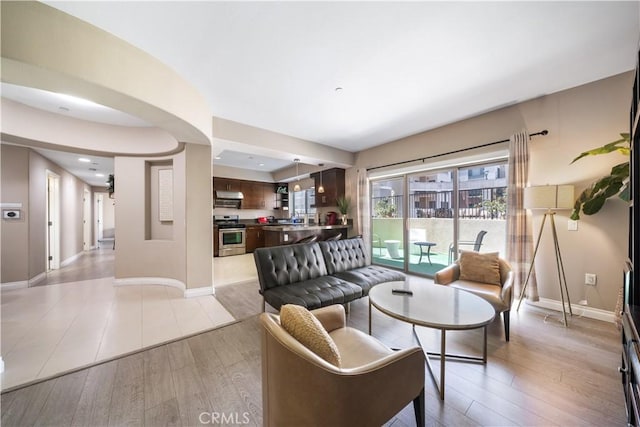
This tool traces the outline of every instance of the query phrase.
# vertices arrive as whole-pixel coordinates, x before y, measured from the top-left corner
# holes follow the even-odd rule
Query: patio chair
[[[483,239],[487,232],[488,231],[481,230],[477,235],[475,240],[471,241],[458,241],[458,251],[460,248],[460,246],[473,246],[473,251],[479,252],[482,245]],[[449,246],[449,256],[448,263],[450,264],[454,261],[455,249],[453,242]]]

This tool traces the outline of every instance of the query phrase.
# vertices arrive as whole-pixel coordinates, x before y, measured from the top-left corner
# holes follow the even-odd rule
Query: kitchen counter
[[[315,225],[293,224],[266,224],[264,228],[268,227],[268,230],[279,231],[291,231],[314,230],[324,230],[337,229],[348,228],[348,226],[342,225]]]
[[[323,240],[341,234],[341,238],[347,238],[349,226],[345,225],[306,225],[300,224],[296,225],[279,224],[275,225],[268,225],[263,228],[265,235],[265,247],[285,245],[294,243],[301,239],[314,235],[318,235],[318,240]]]

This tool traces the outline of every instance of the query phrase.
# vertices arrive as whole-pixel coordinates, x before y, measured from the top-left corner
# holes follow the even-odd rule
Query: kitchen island
[[[341,234],[342,238],[346,238],[349,226],[343,225],[270,225],[263,228],[265,235],[265,247],[285,245],[294,243],[303,238],[313,235],[318,235],[318,240],[326,240],[327,238],[336,236],[337,234]]]

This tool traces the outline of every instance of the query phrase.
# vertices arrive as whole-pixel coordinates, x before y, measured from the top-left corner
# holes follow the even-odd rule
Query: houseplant
[[[571,217],[572,220],[579,220],[580,210],[586,215],[591,215],[597,213],[602,207],[607,199],[613,196],[618,195],[622,200],[629,201],[629,160],[614,166],[611,170],[609,175],[602,177],[580,193],[575,202]],[[628,133],[620,133],[621,139],[615,141],[602,146],[582,153],[571,162],[571,164],[584,157],[592,155],[597,155],[610,153],[616,151],[628,158],[630,153],[630,137]]]
[[[386,218],[392,218],[396,216],[396,207],[391,201],[391,197],[385,197],[377,201],[375,208],[375,213],[377,217]]]
[[[341,196],[339,197],[338,197],[336,201],[338,209],[340,212],[342,216],[342,224],[345,225],[347,224],[347,215],[350,209],[351,203],[351,201],[349,197]]]

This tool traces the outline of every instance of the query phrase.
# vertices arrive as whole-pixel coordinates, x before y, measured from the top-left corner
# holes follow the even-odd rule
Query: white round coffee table
[[[441,344],[439,353],[432,353],[425,350],[425,360],[434,383],[439,390],[441,399],[444,400],[445,364],[446,359],[487,364],[487,325],[491,323],[495,316],[495,310],[488,302],[481,298],[468,292],[442,285],[421,284],[411,285],[405,282],[388,282],[373,287],[369,293],[369,334],[371,334],[371,311],[373,307],[393,318],[412,324],[414,336],[422,348],[420,340],[415,331],[415,325],[441,330]],[[483,327],[484,333],[483,353],[482,357],[463,355],[446,354],[446,330],[469,330]],[[440,374],[439,385],[429,361],[429,356],[439,356],[440,362]],[[413,294],[393,293],[393,290],[404,290]]]

